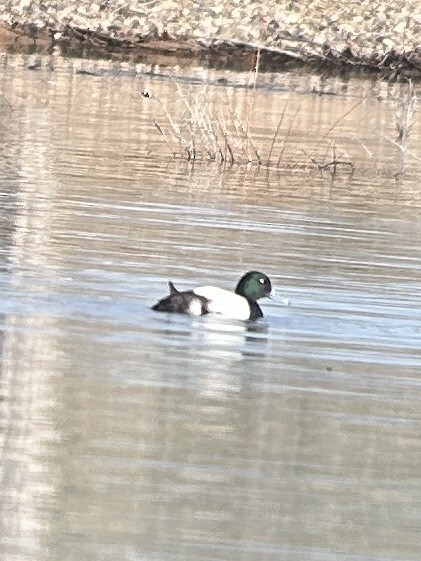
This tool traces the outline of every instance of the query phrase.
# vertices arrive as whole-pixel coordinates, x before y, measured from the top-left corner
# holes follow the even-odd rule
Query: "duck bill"
[[[280,293],[276,288],[272,288],[271,292],[266,296],[266,297],[275,302],[277,302],[281,303],[286,306],[290,306],[290,300],[287,298],[283,297]]]

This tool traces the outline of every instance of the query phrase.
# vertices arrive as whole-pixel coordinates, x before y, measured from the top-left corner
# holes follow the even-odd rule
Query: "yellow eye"
[[[259,278],[259,282],[262,284],[264,284],[264,280],[261,276],[261,278]]]

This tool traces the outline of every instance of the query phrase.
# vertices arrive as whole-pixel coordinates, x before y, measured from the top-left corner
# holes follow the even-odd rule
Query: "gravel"
[[[58,42],[74,30],[83,35],[124,42],[129,47],[150,42],[178,42],[193,48],[214,49],[222,45],[245,45],[259,46],[269,50],[289,53],[304,60],[311,58],[332,59],[354,64],[367,64],[375,67],[392,66],[403,62],[421,75],[421,0],[391,1],[369,0],[344,2],[340,1],[311,0],[303,1],[215,0],[213,4],[203,0],[146,0],[142,2],[138,0],[78,0],[74,2],[55,0],[3,0],[0,7],[0,26],[32,37],[35,42],[40,34],[48,33],[52,42]]]

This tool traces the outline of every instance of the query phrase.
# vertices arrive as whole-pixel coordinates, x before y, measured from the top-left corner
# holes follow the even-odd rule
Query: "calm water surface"
[[[67,72],[39,73],[5,67],[1,69],[2,99],[0,141],[0,291],[0,459],[0,558],[10,561],[125,560],[133,561],[216,560],[360,561],[419,560],[421,556],[421,228],[420,119],[414,125],[405,155],[391,143],[399,88],[383,85],[339,123],[332,134],[339,155],[355,163],[354,174],[341,167],[336,175],[315,169],[310,160],[326,152],[325,132],[373,86],[364,82],[346,83],[347,95],[321,97],[296,91],[289,94],[264,90],[255,94],[252,130],[262,152],[269,146],[287,98],[286,127],[293,122],[280,169],[268,172],[244,165],[222,170],[210,164],[189,165],[173,156],[155,128],[153,110],[139,94],[147,86],[178,116],[184,110],[171,81],[79,76]],[[149,307],[166,292],[169,277],[181,288],[207,283],[233,288],[241,273],[256,268],[266,272],[290,305],[269,301],[262,303],[266,319],[253,325],[153,313]],[[239,110],[248,107],[247,92],[232,90],[227,95]]]

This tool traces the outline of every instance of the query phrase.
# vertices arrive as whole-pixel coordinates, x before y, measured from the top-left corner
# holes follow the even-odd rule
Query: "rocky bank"
[[[137,58],[145,51],[216,60],[225,65],[243,60],[250,64],[250,55],[259,52],[262,64],[281,70],[286,66],[308,64],[330,67],[350,67],[384,71],[391,78],[421,78],[421,5],[419,0],[367,0],[350,2],[313,0],[298,1],[292,0],[265,1],[259,0],[216,0],[212,2],[187,0],[78,0],[74,2],[59,0],[3,0],[0,7],[0,50],[4,51],[29,49],[63,54],[88,54]]]

